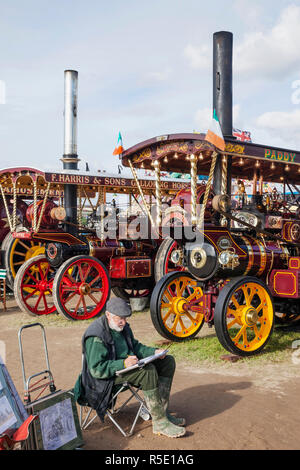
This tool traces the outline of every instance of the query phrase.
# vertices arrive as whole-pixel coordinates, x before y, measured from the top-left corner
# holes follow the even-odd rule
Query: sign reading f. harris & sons
[[[45,173],[45,181],[55,184],[72,184],[92,186],[100,186],[118,188],[137,188],[136,181],[132,178],[125,178],[114,176],[77,175],[61,173]],[[187,181],[168,181],[161,179],[161,188],[167,190],[181,190],[189,187],[190,183]],[[155,189],[155,179],[139,179],[140,186],[144,189]]]

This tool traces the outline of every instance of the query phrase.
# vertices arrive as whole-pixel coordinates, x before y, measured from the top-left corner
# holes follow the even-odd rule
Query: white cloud
[[[256,120],[256,125],[260,128],[265,130],[272,136],[277,137],[285,141],[286,141],[286,147],[290,146],[289,141],[293,145],[299,146],[300,142],[300,109],[296,109],[295,111],[289,112],[276,111],[272,112],[267,112],[259,116]]]
[[[195,46],[189,43],[184,50],[184,55],[188,60],[192,68],[195,69],[206,70],[210,68],[212,60],[211,55],[211,49],[207,46]]]
[[[234,43],[233,57],[233,62],[234,72],[238,72],[253,78],[271,78],[275,80],[294,74],[299,66],[300,58],[300,50],[299,46],[300,40],[300,7],[292,3],[282,11],[276,24],[268,30],[247,33],[244,38],[240,43]],[[200,46],[189,44],[184,50],[184,54],[193,69],[206,70],[211,68],[211,47],[204,45]],[[252,10],[252,16],[259,16],[259,10]]]
[[[167,82],[171,78],[172,72],[171,68],[167,67],[165,68],[160,70],[149,72],[144,73],[139,77],[137,81],[137,85],[141,87],[145,87],[146,86],[151,87],[155,86],[156,87],[162,86],[162,84]]]
[[[281,78],[295,72],[295,67],[299,67],[300,55],[299,43],[300,41],[300,31],[299,27],[300,21],[300,7],[294,5],[290,5],[282,11],[279,19],[276,25],[267,32],[257,32],[248,34],[242,43],[235,48],[235,60],[236,70],[243,73],[254,73],[259,76],[270,77],[274,79]]]
[[[159,71],[154,72],[150,72],[148,75],[149,78],[159,82],[164,81],[165,81],[169,78],[171,73],[171,69],[170,68],[166,68],[166,69]]]
[[[240,17],[240,19],[250,27],[257,26],[260,21],[264,18],[263,11],[263,7],[262,3],[249,2],[249,0],[235,0],[233,5]]]

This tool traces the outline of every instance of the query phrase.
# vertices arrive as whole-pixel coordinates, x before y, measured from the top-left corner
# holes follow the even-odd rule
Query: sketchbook
[[[158,359],[164,356],[168,351],[169,350],[165,350],[161,352],[160,353],[149,356],[138,361],[135,365],[116,371],[116,374],[117,376],[125,374],[130,371],[140,368],[144,367],[145,365]]]

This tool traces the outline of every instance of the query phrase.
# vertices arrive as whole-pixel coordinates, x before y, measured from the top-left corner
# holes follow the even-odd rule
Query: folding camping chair
[[[124,382],[121,387],[112,397],[108,408],[106,411],[106,415],[112,422],[122,434],[124,437],[128,437],[132,435],[136,425],[138,418],[141,417],[144,421],[149,420],[151,416],[148,410],[144,401],[139,394],[140,387],[135,387],[128,382]],[[123,410],[124,410],[128,403],[134,399],[139,403],[139,406],[131,426],[130,430],[126,432],[126,430],[121,427],[120,423],[115,420],[114,416],[116,415]],[[80,405],[79,420],[81,429],[86,430],[94,421],[98,416],[95,410],[94,410],[88,406]],[[124,403],[118,407],[116,407],[117,399],[121,393],[129,390],[130,396]],[[83,414],[85,409],[87,413],[84,419]]]

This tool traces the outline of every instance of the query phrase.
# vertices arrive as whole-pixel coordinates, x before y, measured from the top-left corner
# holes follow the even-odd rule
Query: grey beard
[[[114,325],[116,324],[112,322],[114,321],[108,320],[109,326],[111,329],[116,331],[119,332],[123,331],[124,327],[121,328],[116,325]]]

